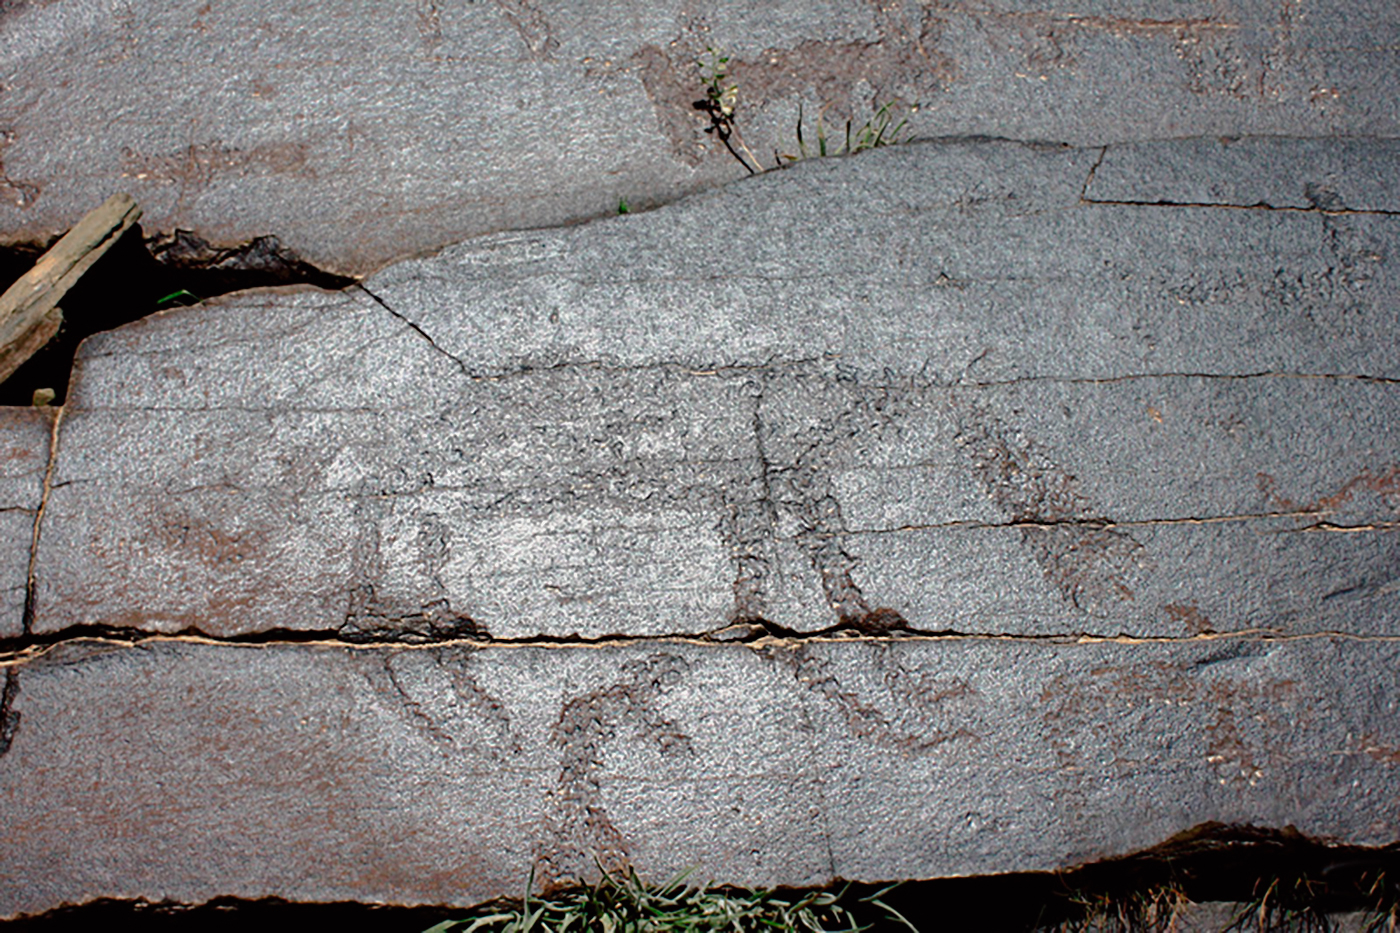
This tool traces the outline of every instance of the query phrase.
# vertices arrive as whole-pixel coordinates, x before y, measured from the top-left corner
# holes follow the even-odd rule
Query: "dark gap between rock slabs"
[[[77,345],[89,335],[135,321],[161,309],[250,288],[304,283],[332,290],[346,288],[357,280],[329,273],[304,262],[274,236],[259,237],[234,247],[216,247],[188,230],[143,237],[140,225],[132,226],[59,302],[65,320],[56,335],[0,385],[0,406],[29,406],[37,389],[53,389],[55,405],[64,403]],[[0,291],[9,286],[33,265],[51,243],[0,246]]]
[[[1400,844],[1379,848],[1328,845],[1305,837],[1291,829],[1276,830],[1207,823],[1146,851],[1061,872],[1033,872],[906,882],[882,898],[922,931],[1126,931],[1170,929],[1160,914],[1155,925],[1146,914],[1155,892],[1201,904],[1229,905],[1222,929],[1328,930],[1339,915],[1360,913],[1376,918],[1400,902]],[[195,906],[104,899],[0,924],[6,933],[92,928],[133,923],[152,931],[233,931],[268,926],[364,927],[385,933],[422,931],[441,921],[466,919],[501,901],[475,908],[399,907],[353,903],[298,904],[279,900],[218,899]],[[858,903],[887,885],[851,885],[842,900],[858,921],[875,930],[905,929],[876,908]],[[794,899],[806,891],[786,891]],[[1192,924],[1189,929],[1215,929]]]

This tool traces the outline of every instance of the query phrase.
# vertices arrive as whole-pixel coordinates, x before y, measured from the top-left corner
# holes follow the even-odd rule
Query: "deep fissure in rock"
[[[1400,636],[1352,635],[1332,630],[1290,635],[1273,630],[1252,629],[1173,636],[1108,636],[1077,632],[1057,634],[1017,634],[964,632],[954,629],[918,629],[906,627],[896,616],[883,616],[876,612],[871,619],[854,620],[811,631],[794,630],[759,618],[730,624],[713,630],[664,634],[609,634],[592,637],[536,635],[520,637],[496,637],[467,619],[461,630],[427,629],[415,625],[405,629],[364,630],[351,625],[327,630],[275,628],[230,635],[212,635],[197,629],[163,632],[99,624],[74,625],[58,631],[0,639],[0,668],[17,668],[60,646],[88,643],[127,647],[181,641],[210,645],[254,647],[288,645],[313,645],[354,649],[407,649],[467,645],[475,649],[541,647],[587,649],[624,645],[684,643],[767,648],[776,645],[794,646],[819,642],[862,640],[879,644],[905,640],[955,640],[1069,645],[1117,642],[1164,644],[1214,640],[1245,643],[1326,639],[1347,639],[1366,642],[1394,642]]]
[[[335,290],[354,284],[355,279],[326,272],[302,260],[274,236],[263,236],[232,247],[215,246],[189,230],[144,236],[138,224],[121,237],[59,302],[65,318],[58,334],[0,385],[0,406],[30,406],[36,390],[53,389],[52,405],[64,403],[76,349],[84,338],[140,319],[161,309],[254,287],[305,284]],[[0,289],[6,288],[32,267],[51,243],[0,246]]]
[[[418,616],[406,618],[379,617],[372,626],[356,619],[332,629],[299,629],[275,628],[230,635],[211,634],[195,628],[166,632],[90,623],[41,634],[26,632],[18,637],[0,638],[0,665],[31,652],[79,642],[100,642],[118,645],[133,645],[156,641],[192,640],[208,644],[255,646],[298,644],[341,645],[352,648],[436,646],[467,643],[482,647],[550,646],[564,648],[587,648],[618,644],[686,642],[704,642],[729,645],[752,644],[767,639],[801,642],[875,636],[892,640],[917,637],[993,639],[1005,636],[970,635],[952,630],[919,630],[893,626],[875,631],[858,624],[837,623],[824,629],[802,632],[756,618],[710,631],[679,632],[661,635],[609,634],[588,638],[539,634],[518,638],[497,638],[482,625],[466,617],[443,624]],[[1073,642],[1078,635],[1052,636],[1014,636],[1028,640]]]
[[[0,758],[8,752],[19,727],[20,713],[12,708],[19,691],[19,672],[11,667],[4,672],[3,686],[0,690]]]

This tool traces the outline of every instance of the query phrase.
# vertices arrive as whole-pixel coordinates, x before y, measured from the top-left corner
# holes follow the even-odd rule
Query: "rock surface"
[[[499,646],[373,647],[151,643],[139,649],[72,642],[18,669],[19,735],[0,767],[0,803],[13,844],[0,851],[0,871],[25,883],[5,886],[4,911],[38,911],[96,895],[196,903],[217,896],[465,905],[520,890],[523,867],[535,863],[543,885],[628,857],[646,877],[670,877],[684,869],[748,886],[1059,868],[1140,849],[1202,820],[1273,825],[1362,844],[1393,843],[1400,831],[1394,696],[1395,643],[1315,638],[1075,644],[966,638],[705,645],[674,639],[607,647]]]
[[[697,634],[756,619],[805,633],[848,624],[991,634],[1176,636],[1253,629],[1400,636],[1393,530],[1400,499],[1400,366],[1393,351],[1400,286],[1390,268],[1400,224],[1392,214],[1101,204],[1079,197],[1096,166],[1113,166],[1103,186],[1130,194],[1124,174],[1154,154],[1166,178],[1201,147],[1146,147],[1110,164],[1107,151],[928,142],[789,170],[645,214],[578,227],[486,238],[394,267],[343,294],[265,293],[151,318],[86,342],[65,421],[36,577],[36,633],[92,624],[227,636],[278,630],[413,637],[456,632],[510,639]],[[1325,190],[1351,151],[1363,177],[1380,156],[1352,143],[1318,161],[1319,142],[1274,143],[1279,190]]]
[[[45,476],[49,463],[53,413],[43,409],[0,408],[0,639],[18,638],[24,633],[24,617],[27,597],[30,556],[32,552],[35,518],[44,495]]]
[[[1400,737],[1396,695],[1400,485],[1395,258],[1400,222],[1384,168],[1390,141],[1202,141],[1085,148],[931,141],[777,172],[648,212],[575,227],[487,237],[391,267],[346,292],[264,291],[161,314],[85,342],[46,483],[48,428],[39,414],[15,413],[4,443],[35,452],[14,500],[40,519],[29,631],[9,642],[0,712],[0,817],[13,842],[0,851],[0,917],[101,897],[201,902],[216,896],[465,904],[517,892],[532,862],[548,885],[625,857],[649,878],[685,869],[736,884],[798,884],[1056,869],[1138,850],[1207,821],[1280,827],[1358,846],[1400,841]]]
[[[1087,144],[1145,139],[1252,135],[1400,136],[1396,93],[1400,13],[1390,0],[1177,0],[1168,10],[1135,0],[1089,0],[1059,9],[1029,0],[886,3],[691,4],[597,0],[295,4],[266,0],[112,3],[91,0],[12,0],[0,6],[0,229],[6,238],[31,241],[56,235],[117,189],[137,197],[151,230],[191,229],[213,243],[234,244],[270,233],[317,266],[359,275],[399,257],[490,231],[550,225],[614,212],[622,199],[639,209],[745,174],[693,105],[705,97],[707,49],[718,49],[739,92],[734,118],[749,159],[771,167],[775,152],[796,153],[799,106],[813,145],[820,112],[834,140],[894,101],[919,136],[983,135]]]

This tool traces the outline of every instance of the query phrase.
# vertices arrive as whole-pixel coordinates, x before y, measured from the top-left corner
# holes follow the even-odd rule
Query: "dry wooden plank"
[[[88,214],[39,259],[33,267],[0,296],[0,382],[5,379],[49,340],[61,325],[63,316],[58,304],[66,293],[81,277],[140,217],[141,211],[132,196],[117,193]]]

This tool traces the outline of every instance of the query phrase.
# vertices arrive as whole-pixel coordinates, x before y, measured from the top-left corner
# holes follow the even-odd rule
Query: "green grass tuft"
[[[821,114],[817,118],[816,130],[817,134],[815,147],[810,149],[804,136],[805,117],[800,103],[796,131],[798,152],[778,154],[779,161],[795,162],[811,158],[853,154],[870,149],[899,144],[908,140],[900,137],[907,129],[907,117],[894,124],[894,100],[883,105],[876,114],[856,129],[851,119],[846,122],[844,140],[834,147],[829,144],[826,130]]]
[[[194,304],[200,301],[198,297],[187,290],[182,289],[171,293],[159,299],[156,303],[157,310],[162,310],[173,307]]]
[[[699,933],[703,931],[829,933],[870,929],[858,923],[853,911],[879,910],[885,920],[916,929],[880,899],[891,887],[850,903],[849,888],[785,895],[772,891],[747,891],[699,886],[688,882],[689,871],[660,887],[645,885],[630,868],[611,873],[600,868],[601,876],[596,884],[561,892],[550,898],[532,896],[533,871],[520,906],[499,904],[478,908],[462,919],[443,921],[425,933],[573,933],[577,931],[606,931],[620,933]]]

